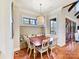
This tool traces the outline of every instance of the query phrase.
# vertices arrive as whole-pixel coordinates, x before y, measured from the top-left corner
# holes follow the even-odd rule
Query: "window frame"
[[[37,22],[36,24],[37,20],[38,19],[34,19],[30,18],[29,20],[29,24],[33,25],[37,25]],[[34,22],[34,24],[32,23],[31,22],[32,19]]]
[[[53,19],[50,19],[50,34],[52,34],[52,31],[53,33],[54,35],[56,31],[53,31],[51,29],[52,28],[54,27],[51,27],[51,21],[55,21],[56,23],[56,18],[51,18]],[[55,28],[54,30],[56,30]],[[53,24],[53,26],[54,26],[54,25]],[[56,24],[56,26],[57,26],[57,25]]]
[[[30,25],[37,25],[37,19],[30,18],[24,17],[23,16],[22,22],[23,24]],[[24,19],[28,19],[28,23],[26,23],[25,24]],[[31,22],[32,19],[34,22],[34,24],[32,23]]]

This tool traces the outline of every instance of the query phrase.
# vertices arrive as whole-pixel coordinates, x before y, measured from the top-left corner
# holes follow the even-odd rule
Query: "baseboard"
[[[67,45],[65,44],[61,44],[63,45],[59,44],[58,45],[59,47],[63,47]]]

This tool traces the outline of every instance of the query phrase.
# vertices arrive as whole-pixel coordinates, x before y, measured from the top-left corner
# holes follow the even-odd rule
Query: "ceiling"
[[[42,9],[42,13],[44,13],[55,10],[56,9],[64,6],[77,0],[15,0],[14,2],[16,6],[18,6],[23,9],[28,10],[30,10],[36,12],[40,12],[40,2],[42,4],[41,9]]]

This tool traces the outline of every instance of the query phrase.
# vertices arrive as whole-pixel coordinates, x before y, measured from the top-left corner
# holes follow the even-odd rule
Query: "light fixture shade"
[[[42,17],[41,8],[42,4],[40,2],[40,14],[41,15],[37,16],[38,25],[44,25],[44,21],[45,17],[43,15]]]
[[[38,16],[37,19],[39,25],[44,25],[44,21],[45,17],[43,16]]]

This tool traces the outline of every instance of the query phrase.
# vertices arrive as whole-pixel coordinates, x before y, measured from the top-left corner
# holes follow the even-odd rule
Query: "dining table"
[[[35,46],[38,47],[36,46],[41,46],[42,45],[42,41],[45,40],[49,40],[49,37],[43,36],[38,36],[34,37],[31,37],[29,38],[31,43]]]

